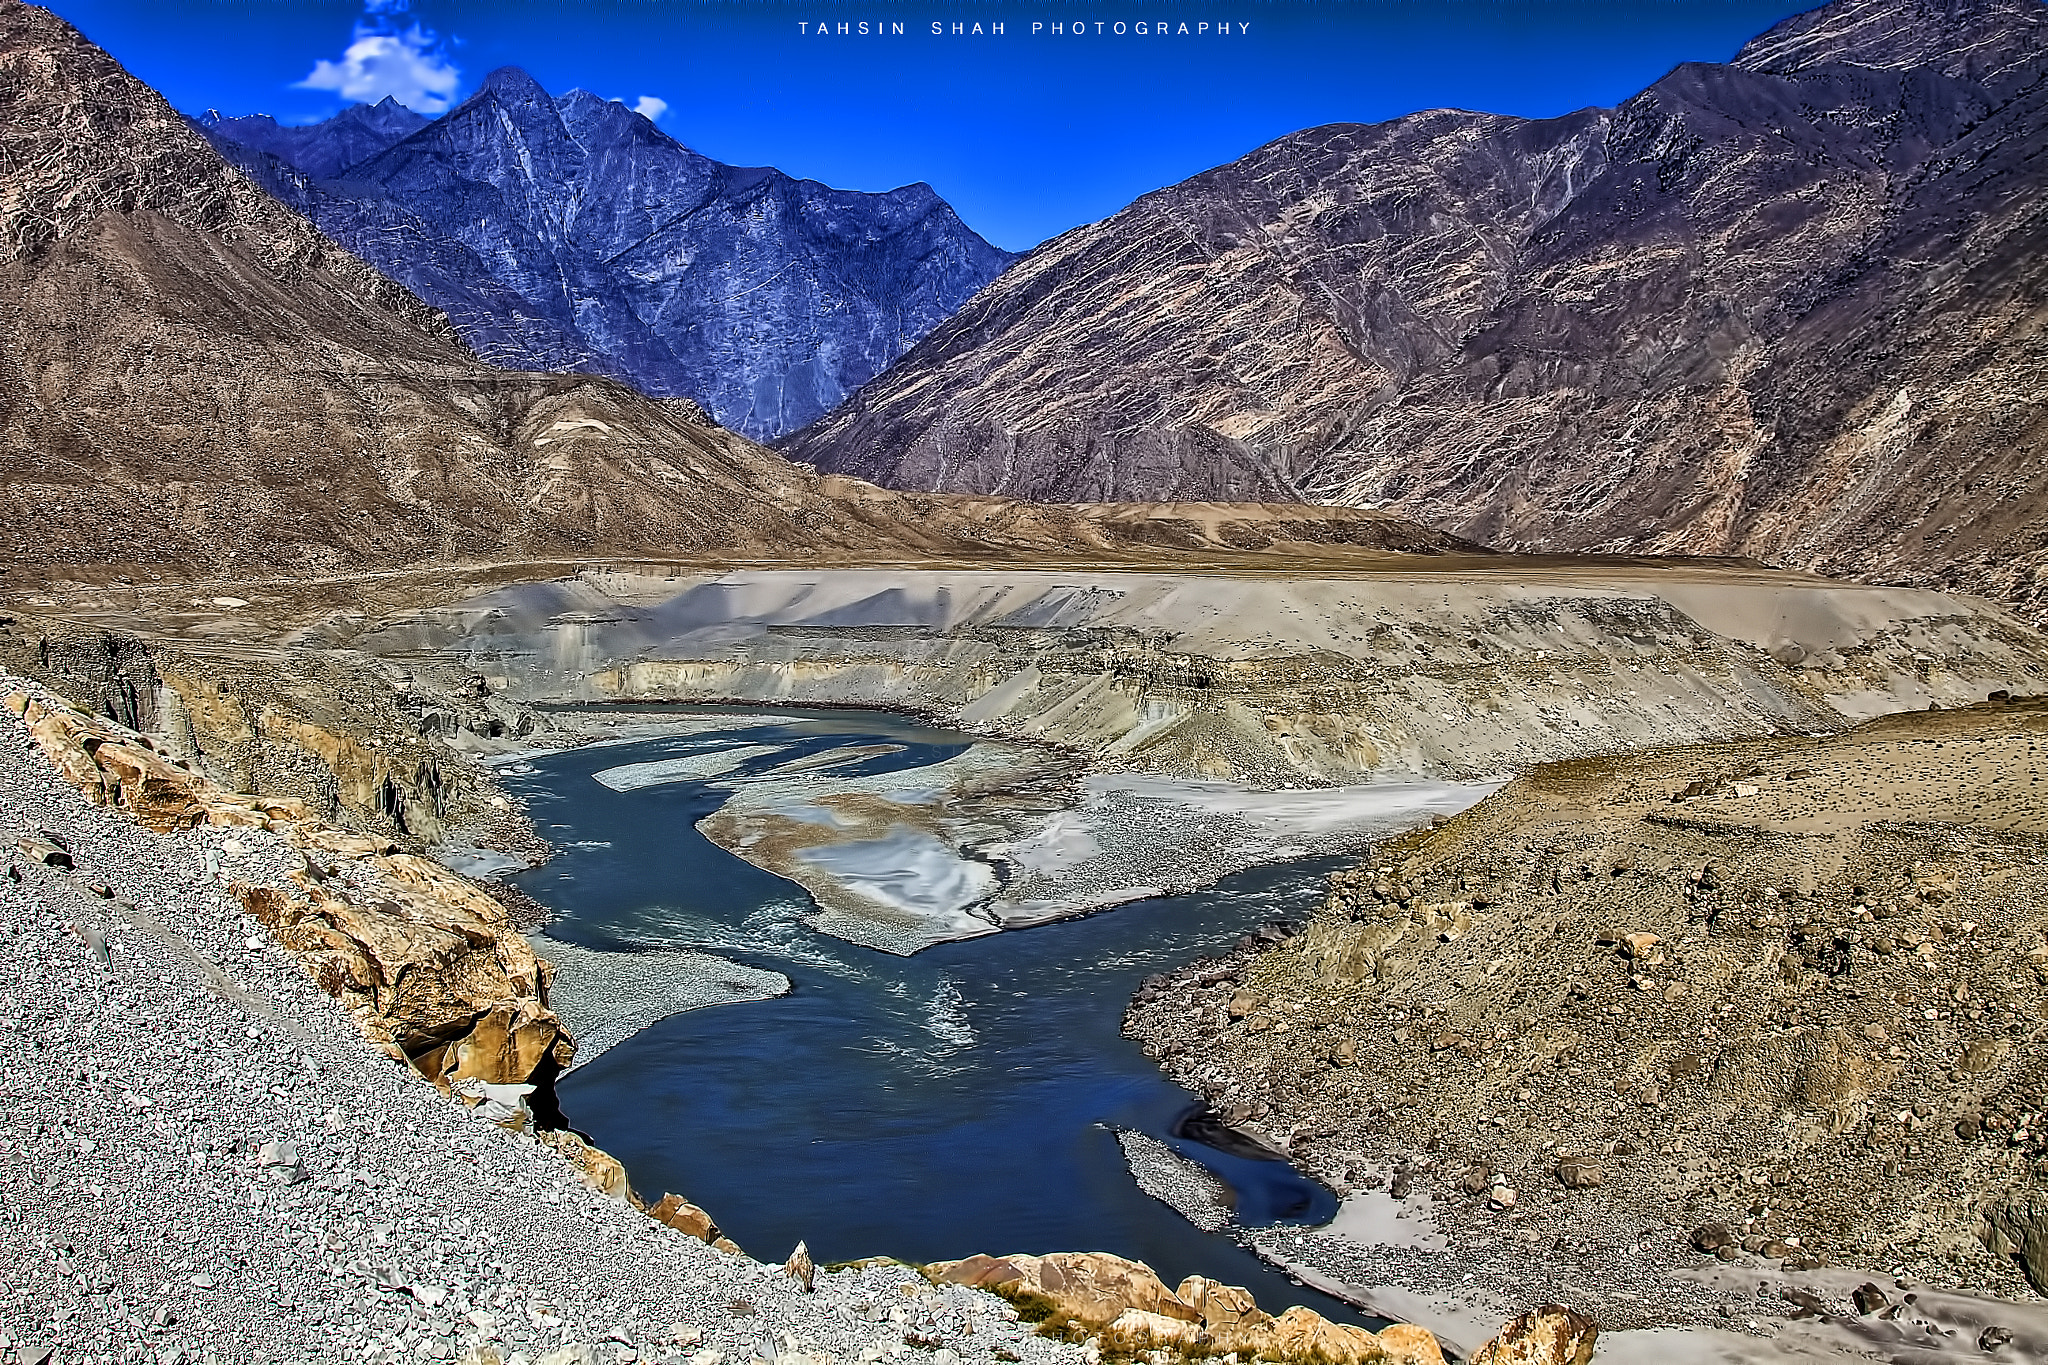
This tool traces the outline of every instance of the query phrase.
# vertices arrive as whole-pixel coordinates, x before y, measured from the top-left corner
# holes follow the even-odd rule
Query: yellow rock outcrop
[[[1503,1328],[1500,1334],[1475,1351],[1469,1365],[1589,1365],[1599,1331],[1592,1319],[1553,1303],[1517,1316]]]
[[[1106,1342],[1128,1351],[1158,1348],[1207,1355],[1230,1353],[1260,1360],[1338,1365],[1444,1365],[1435,1336],[1421,1328],[1399,1323],[1379,1332],[1329,1321],[1307,1307],[1292,1306],[1276,1318],[1260,1310],[1249,1291],[1194,1275],[1171,1291],[1145,1264],[1106,1253],[1057,1253],[1045,1256],[977,1256],[927,1267],[941,1281],[985,1287],[1027,1307],[1039,1309],[1050,1322],[1099,1335]]]
[[[393,852],[390,842],[352,834],[314,819],[300,801],[229,793],[193,769],[157,753],[147,738],[107,720],[16,693],[5,698],[59,772],[96,804],[124,810],[160,834],[209,826],[275,830],[303,850],[355,862],[355,875],[346,879],[324,875],[311,863],[286,886],[231,886],[252,916],[269,929],[323,989],[343,1001],[372,1041],[445,1089],[464,1079],[497,1084],[522,1084],[568,1063],[574,1046],[547,1005],[550,969],[531,949],[499,902],[427,858]]]

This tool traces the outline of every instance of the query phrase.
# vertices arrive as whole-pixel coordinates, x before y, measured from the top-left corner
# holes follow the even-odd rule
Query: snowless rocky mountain
[[[348,167],[375,155],[431,121],[387,97],[374,105],[358,104],[327,120],[304,126],[283,126],[267,113],[227,118],[213,109],[194,122],[218,146],[224,143],[276,156],[304,174],[321,179],[335,177]]]
[[[798,458],[901,488],[972,490],[1046,499],[1268,498],[1376,505],[1502,548],[1742,554],[1839,573],[1993,591],[2039,608],[2048,567],[2048,26],[2039,0],[1842,0],[1771,29],[1727,64],[1687,63],[1623,105],[1539,121],[1440,109],[1373,126],[1333,125],[1293,134],[1039,247],[834,413],[782,445]]]
[[[622,105],[579,90],[554,99],[522,70],[495,70],[472,98],[431,123],[395,106],[356,107],[313,127],[281,129],[266,117],[202,118],[197,124],[220,151],[340,243],[448,314],[458,334],[485,360],[514,368],[609,375],[654,396],[692,398],[729,428],[761,440],[793,431],[830,409],[904,351],[1016,259],[978,237],[929,186],[918,183],[880,194],[837,190],[770,169],[729,167],[686,148]]]

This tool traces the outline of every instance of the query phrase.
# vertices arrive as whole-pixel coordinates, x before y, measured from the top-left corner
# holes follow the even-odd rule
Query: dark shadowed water
[[[1120,1031],[1121,1010],[1144,977],[1224,946],[1260,922],[1313,910],[1334,860],[1311,860],[1245,872],[1201,893],[1138,903],[1089,918],[942,945],[904,959],[818,935],[801,922],[811,903],[800,889],[717,848],[693,828],[725,798],[718,781],[682,781],[621,794],[591,779],[604,768],[747,744],[782,745],[733,777],[835,747],[885,742],[909,748],[844,772],[870,772],[930,763],[960,751],[971,737],[866,712],[788,712],[750,729],[575,750],[531,760],[534,771],[507,777],[561,855],[518,881],[560,915],[548,933],[593,948],[695,947],[786,974],[795,988],[786,998],[702,1009],[671,1017],[567,1074],[558,1090],[568,1121],[622,1160],[642,1192],[675,1191],[703,1205],[749,1253],[779,1260],[802,1238],[820,1262],[879,1254],[923,1261],[986,1253],[1103,1250],[1147,1261],[1171,1284],[1193,1272],[1250,1287],[1270,1310],[1301,1301],[1342,1320],[1361,1321],[1351,1309],[1287,1281],[1223,1235],[1206,1234],[1137,1188],[1112,1129],[1135,1129],[1167,1142],[1229,1183],[1244,1224],[1323,1223],[1336,1212],[1335,1196],[1281,1162],[1244,1159],[1174,1135],[1195,1097],[1167,1081]]]

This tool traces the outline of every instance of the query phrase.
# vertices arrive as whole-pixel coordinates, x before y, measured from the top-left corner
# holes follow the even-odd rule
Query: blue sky
[[[54,0],[52,7],[187,112],[266,113],[304,123],[383,92],[430,113],[468,94],[497,65],[522,65],[556,94],[578,86],[654,111],[663,130],[710,156],[868,190],[927,180],[991,241],[1014,250],[1113,212],[1142,193],[1234,158],[1279,135],[1325,122],[1375,121],[1442,105],[1540,117],[1626,98],[1683,60],[1726,61],[1747,38],[1808,4],[1752,0],[1136,0],[894,4],[856,0],[150,0],[147,0]],[[952,37],[953,22],[1005,31]],[[883,31],[838,37],[839,21]]]

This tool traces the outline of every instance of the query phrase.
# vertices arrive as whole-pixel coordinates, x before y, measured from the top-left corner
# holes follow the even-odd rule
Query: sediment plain
[[[1053,743],[1112,766],[1273,786],[1412,774],[1459,778],[1492,775],[1551,759],[1665,743],[1833,729],[1867,716],[2043,687],[2037,632],[1998,607],[1957,594],[1853,585],[1735,564],[1381,555],[1351,560],[1340,553],[1307,561],[1247,554],[1219,564],[1018,569],[861,566],[716,572],[617,564],[372,621],[344,615],[306,624],[291,642],[425,666],[462,666],[498,695],[524,702],[696,700],[900,706],[1007,737]]]

